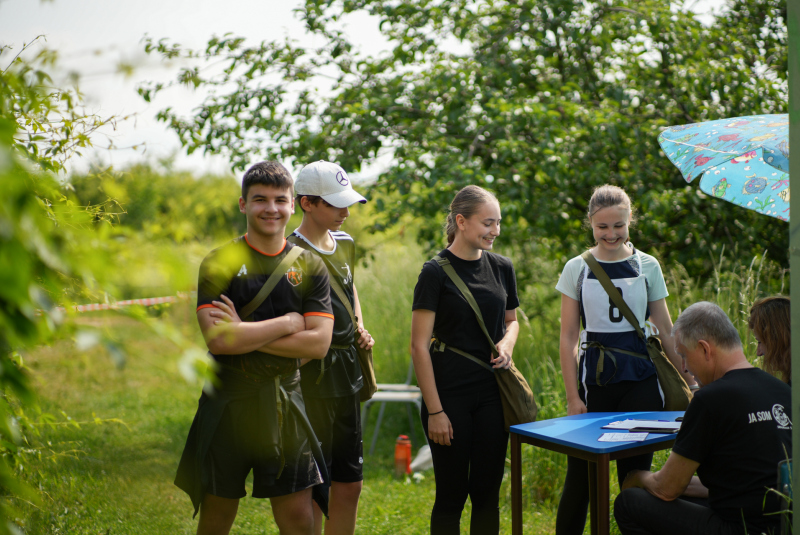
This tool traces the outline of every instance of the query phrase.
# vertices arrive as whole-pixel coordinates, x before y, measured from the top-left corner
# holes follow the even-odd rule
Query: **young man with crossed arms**
[[[333,323],[327,270],[317,256],[304,251],[286,267],[281,267],[277,284],[264,301],[242,322],[238,315],[252,301],[281,262],[296,246],[285,241],[285,227],[294,209],[292,177],[278,162],[259,162],[244,174],[239,209],[247,218],[247,234],[211,252],[200,265],[197,317],[207,345],[218,366],[219,384],[215,391],[201,396],[175,481],[191,498],[196,510],[201,509],[197,534],[228,534],[236,516],[239,499],[245,495],[245,478],[253,470],[253,497],[270,499],[274,518],[282,535],[312,535],[314,526],[312,495],[325,511],[328,503],[323,487],[324,462],[306,416],[300,388],[299,362],[303,359],[323,359],[331,342]]]

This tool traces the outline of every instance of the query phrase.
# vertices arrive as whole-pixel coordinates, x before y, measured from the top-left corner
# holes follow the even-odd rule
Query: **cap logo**
[[[349,183],[349,181],[347,177],[343,171],[339,171],[336,176],[336,179],[339,184],[343,186],[347,186]]]

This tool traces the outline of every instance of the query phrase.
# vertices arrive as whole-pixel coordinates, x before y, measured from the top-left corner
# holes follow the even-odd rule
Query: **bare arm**
[[[568,415],[582,414],[587,412],[586,406],[578,394],[578,371],[577,373],[580,329],[579,302],[569,296],[562,294],[561,303],[561,323],[559,352],[563,381],[564,381],[568,406]]]
[[[359,347],[368,349],[373,347],[374,343],[374,340],[368,331],[364,328],[364,321],[358,296],[355,284],[353,286],[355,307],[354,308],[354,312],[359,323],[356,327],[356,332],[358,336],[356,342],[359,346]]]
[[[671,333],[673,325],[665,299],[663,299],[647,303],[650,310],[650,321],[655,324],[659,331],[659,338],[666,354],[669,359],[675,367],[681,374],[688,385],[694,385],[696,382],[693,376],[684,370],[682,360],[675,350],[675,343]]]
[[[656,472],[643,471],[639,470],[630,472],[623,483],[622,490],[634,487],[643,488],[655,496],[665,501],[673,501],[689,490],[695,493],[702,492],[703,487],[698,478],[693,477],[700,464],[682,456],[672,451],[662,469]]]
[[[257,322],[227,321],[223,318],[228,315],[221,309],[227,306],[224,300],[230,303],[226,296],[222,296],[223,301],[213,301],[216,308],[206,307],[197,311],[197,316],[200,328],[210,352],[217,355],[235,355],[248,353],[256,350],[265,344],[299,331],[305,328],[302,316],[293,312],[284,316]]]
[[[442,407],[435,381],[429,348],[433,331],[435,312],[422,309],[412,311],[411,341],[410,350],[418,383],[423,396],[424,401],[429,413],[437,413],[428,416],[428,434],[430,439],[439,444],[450,445],[450,441],[454,436],[452,426],[446,413],[442,412]]]
[[[270,342],[257,349],[259,351],[282,357],[304,359],[323,359],[327,353],[331,343],[334,319],[328,317],[320,316],[306,316],[305,321],[306,329]]]
[[[504,337],[496,344],[499,354],[497,358],[491,359],[494,368],[500,368],[507,369],[511,364],[512,360],[513,350],[517,340],[519,331],[519,325],[517,318],[516,310],[505,310],[505,320],[506,331]]]
[[[699,498],[708,498],[709,494],[708,488],[705,487],[701,482],[698,476],[693,476],[689,484],[683,494],[685,496]]]

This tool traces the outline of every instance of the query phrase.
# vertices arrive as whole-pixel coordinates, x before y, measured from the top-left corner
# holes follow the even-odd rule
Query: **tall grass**
[[[714,302],[725,311],[739,332],[748,359],[755,364],[759,364],[759,359],[755,355],[755,345],[752,333],[748,328],[749,312],[755,301],[761,297],[778,294],[788,295],[789,289],[788,270],[781,269],[777,264],[770,261],[766,253],[750,258],[740,258],[734,253],[726,253],[724,247],[718,258],[714,258],[714,271],[712,276],[705,280],[690,279],[682,265],[671,266],[666,272],[670,294],[667,300],[674,319],[688,306],[702,300]]]

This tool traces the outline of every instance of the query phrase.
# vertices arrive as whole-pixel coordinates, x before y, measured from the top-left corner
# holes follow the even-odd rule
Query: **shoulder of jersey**
[[[343,231],[331,231],[330,233],[333,238],[337,240],[348,240],[353,241],[353,239],[350,235]]]
[[[220,254],[223,250],[233,247],[240,247],[246,243],[243,236],[240,236],[231,240],[230,240],[210,251],[206,258],[212,257]]]
[[[293,243],[294,247],[299,247],[302,251],[299,258],[303,258],[307,260],[312,259],[318,259],[318,255],[308,248],[304,247],[300,244],[294,244]]]
[[[244,245],[248,244],[247,243],[243,235],[232,239],[224,243],[215,249],[213,251],[218,251],[226,248]]]
[[[304,247],[300,245],[295,245],[295,247],[299,247],[303,250],[299,258],[309,267],[316,266],[317,269],[324,269],[324,262],[319,255],[314,252],[309,248]]]
[[[308,248],[307,242],[299,236],[293,232],[285,239],[290,243],[295,246],[300,246],[305,249]]]

